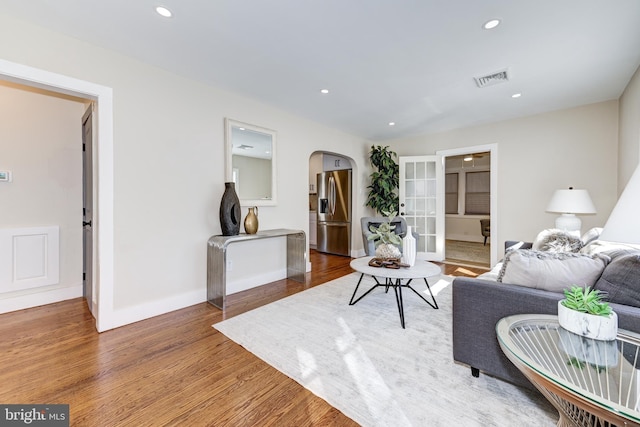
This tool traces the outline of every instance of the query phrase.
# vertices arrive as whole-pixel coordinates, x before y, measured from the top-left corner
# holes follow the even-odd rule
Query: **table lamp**
[[[569,189],[561,189],[555,191],[546,209],[547,212],[562,213],[555,221],[555,228],[580,235],[581,225],[581,220],[574,214],[595,214],[596,210],[594,205],[587,190],[581,189],[575,189],[569,186]]]
[[[640,222],[637,215],[640,211],[640,167],[637,167],[613,209],[609,217],[599,238],[600,240],[636,244],[640,244]]]

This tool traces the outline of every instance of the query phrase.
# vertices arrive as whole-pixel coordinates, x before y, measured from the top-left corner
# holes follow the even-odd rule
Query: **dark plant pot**
[[[229,236],[238,235],[240,230],[241,213],[240,202],[235,190],[235,183],[226,181],[224,194],[223,194],[220,206],[220,222],[223,236]]]

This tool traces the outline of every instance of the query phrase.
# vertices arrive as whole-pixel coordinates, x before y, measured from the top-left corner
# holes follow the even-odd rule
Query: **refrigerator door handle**
[[[337,195],[335,178],[332,182],[333,189],[332,190],[332,196],[333,204],[332,215],[335,215],[336,207],[336,197]]]
[[[329,190],[328,188],[329,195],[328,193],[329,201],[329,210],[331,214],[331,215],[335,215],[336,192],[335,181],[334,177],[332,176],[330,177],[329,178]]]

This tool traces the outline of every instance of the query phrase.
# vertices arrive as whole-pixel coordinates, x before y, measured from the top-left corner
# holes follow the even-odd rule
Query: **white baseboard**
[[[252,276],[232,281],[227,281],[226,294],[229,295],[249,289],[266,284],[276,281],[285,279],[287,276],[286,268]]]
[[[0,313],[6,313],[35,307],[76,298],[83,296],[83,289],[81,284],[68,287],[42,291],[35,293],[0,299]]]
[[[140,321],[207,301],[205,289],[194,291],[152,302],[141,304],[123,309],[117,309],[113,311],[113,318],[107,321],[99,332],[101,332]],[[227,283],[227,295],[286,278],[286,269],[285,269]]]
[[[122,309],[114,309],[112,318],[106,321],[99,331],[101,332],[130,324],[197,304],[206,302],[206,289],[202,289],[163,299],[133,306]]]

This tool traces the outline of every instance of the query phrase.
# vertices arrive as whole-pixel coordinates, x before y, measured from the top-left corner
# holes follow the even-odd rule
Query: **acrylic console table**
[[[304,283],[306,270],[306,237],[304,231],[287,229],[262,230],[254,234],[241,234],[233,236],[225,236],[219,235],[213,236],[208,240],[207,261],[207,299],[209,303],[221,309],[225,309],[226,291],[226,254],[228,245],[238,242],[244,242],[267,238],[286,237],[286,252],[287,278]]]

